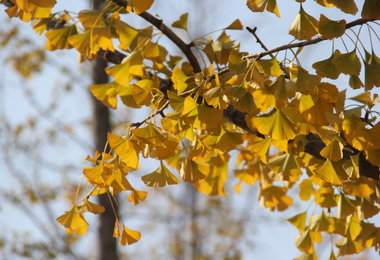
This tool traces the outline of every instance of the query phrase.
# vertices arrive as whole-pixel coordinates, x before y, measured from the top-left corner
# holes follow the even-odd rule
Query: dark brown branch
[[[315,44],[319,42],[327,40],[327,38],[323,38],[317,37],[317,38],[310,40],[303,41],[296,43],[284,45],[273,49],[258,53],[244,56],[243,59],[249,59],[254,58],[259,59],[267,55],[270,55],[277,52],[294,48],[297,48]],[[376,20],[377,19],[359,19],[354,21],[347,24],[346,25],[346,30],[355,26],[364,24],[368,22]]]
[[[185,55],[189,62],[193,68],[194,73],[196,73],[201,72],[201,68],[197,59],[194,54],[192,50],[191,51],[192,44],[187,44],[176,34],[167,26],[165,25],[161,19],[159,19],[147,12],[144,12],[138,15],[154,26],[158,29],[174,43]],[[113,0],[115,3],[121,6],[126,7],[127,5],[127,1],[123,0]]]
[[[269,50],[261,40],[256,33],[257,27],[254,27],[253,29],[247,26],[246,28],[255,38],[257,43],[259,43],[262,48],[266,51],[270,51]],[[273,58],[274,57],[272,53],[268,54]]]

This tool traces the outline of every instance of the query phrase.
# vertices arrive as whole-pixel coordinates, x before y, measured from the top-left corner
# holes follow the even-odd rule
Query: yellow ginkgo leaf
[[[201,138],[202,141],[205,146],[213,150],[214,152],[224,154],[224,153],[234,149],[240,144],[243,142],[242,135],[242,134],[234,132],[229,131],[227,130],[222,126],[219,131],[211,134],[208,134]]]
[[[68,38],[73,35],[75,35],[78,33],[75,24],[72,25],[61,29],[56,29],[48,31],[45,35],[48,39],[49,41],[47,44],[48,50],[52,51],[56,49],[68,49],[72,48],[72,45],[68,42]]]
[[[145,191],[141,191],[134,189],[133,188],[129,197],[128,196],[128,201],[134,203],[136,205],[145,200],[147,196],[147,192]]]
[[[374,87],[380,87],[380,77],[378,76],[380,73],[380,64],[370,64],[366,62],[364,62],[365,76],[365,82],[364,80],[365,89],[366,91],[370,90]]]
[[[141,233],[137,231],[129,229],[125,226],[123,224],[123,229],[120,242],[118,243],[121,245],[126,245],[126,244],[130,245],[134,243],[139,241],[141,238]]]
[[[305,231],[306,223],[307,211],[306,211],[287,219],[287,221],[291,223],[294,226],[300,231],[302,232]]]
[[[271,144],[271,138],[267,138],[257,141],[255,141],[249,144],[249,147],[250,149],[253,153],[255,157],[256,157],[264,163],[267,164],[268,162],[269,151]]]
[[[246,68],[248,63],[246,59],[242,59],[243,55],[242,53],[235,49],[234,49],[230,52],[229,59],[228,68],[237,75],[238,75],[244,72]]]
[[[172,23],[172,27],[178,28],[182,29],[187,30],[188,17],[188,13],[185,13],[180,16],[179,20],[176,21]]]
[[[318,30],[320,35],[325,38],[330,39],[337,38],[343,35],[346,29],[346,21],[344,20],[334,21],[330,20],[325,16],[321,13],[320,17]]]
[[[138,15],[146,11],[150,8],[154,1],[155,0],[129,0],[128,2],[127,11],[132,11],[137,15]]]
[[[228,30],[226,29],[230,30],[242,30],[243,28],[241,21],[238,19],[237,19],[228,26],[223,29]]]
[[[129,47],[135,38],[138,34],[138,30],[118,19],[114,19],[113,22],[116,28],[116,33],[117,31],[119,42],[120,40],[120,44],[118,47],[124,50],[128,50]]]
[[[117,95],[120,88],[127,88],[127,87],[119,85],[119,84],[115,82],[111,82],[109,83],[104,84],[90,85],[89,87],[91,92],[98,100],[103,102],[104,104],[105,105],[111,108],[116,109],[117,107]]]
[[[90,212],[94,214],[100,214],[104,212],[105,210],[106,209],[102,206],[95,204],[91,202],[87,199],[86,200],[85,198],[84,203],[81,207],[81,210],[85,209],[85,212]]]
[[[332,161],[339,161],[343,156],[343,144],[339,141],[335,139],[333,139],[328,145],[321,150],[320,154],[324,157],[331,160]]]
[[[311,196],[314,192],[315,191],[314,188],[312,181],[309,179],[304,179],[298,186],[300,190],[299,193],[299,198],[304,201],[305,201],[309,200]]]
[[[82,235],[86,233],[88,226],[88,224],[84,218],[83,214],[78,212],[80,212],[80,209],[75,205],[74,205],[71,210],[66,212],[61,216],[57,218],[57,221],[62,225],[67,228],[65,233],[76,233]]]
[[[338,249],[339,249],[338,252],[337,256],[349,255],[356,254],[362,252],[365,248],[361,240],[352,241],[346,237],[341,237],[335,244]]]
[[[197,182],[202,179],[203,179],[208,175],[209,171],[209,165],[205,163],[199,162],[197,162],[190,158],[186,157],[187,158],[184,158],[180,164],[180,168],[179,171],[182,178],[184,180],[187,182],[193,183]]]
[[[322,213],[318,215],[315,215],[310,218],[310,230],[315,231],[322,232],[326,232],[328,231],[330,226],[330,222],[328,218],[326,216],[324,212],[324,210],[322,210]]]
[[[268,135],[275,140],[288,140],[293,139],[296,135],[294,123],[287,117],[284,114],[281,110],[275,110],[277,111],[269,116],[263,117],[257,117],[253,119],[254,126],[258,129],[259,132],[263,134]]]
[[[375,192],[376,188],[375,184],[372,180],[371,182],[367,177],[361,176],[357,179],[353,179],[347,180],[343,182],[343,187],[346,194],[353,196],[364,198],[369,196]]]
[[[311,237],[310,235],[310,231],[308,228],[307,230],[298,235],[297,235],[296,239],[295,244],[299,250],[306,253],[311,254],[314,252],[313,242]]]
[[[341,72],[340,71],[338,68],[332,61],[335,57],[341,54],[339,50],[336,50],[328,59],[317,62],[312,65],[312,66],[316,71],[317,74],[322,77],[326,77],[332,79],[337,79],[339,76]]]
[[[106,73],[111,76],[114,77],[116,82],[123,85],[127,85],[134,77],[134,76],[138,76],[142,77],[144,75],[142,63],[142,58],[140,52],[132,52],[125,58],[123,60],[121,64],[116,65],[106,68]]]
[[[364,198],[362,198],[360,206],[358,206],[358,216],[360,220],[371,218],[379,213],[379,207],[370,202],[370,199]]]
[[[309,94],[313,92],[315,87],[317,87],[321,80],[321,76],[309,74],[306,70],[302,69],[303,68],[296,67],[292,73],[292,79],[291,80],[287,82],[286,86],[288,90],[295,92],[299,92],[302,94]]]
[[[133,191],[134,189],[126,178],[125,176],[127,173],[122,171],[120,168],[116,168],[118,169],[113,170],[112,174],[109,174],[106,178],[106,182],[109,194],[115,195],[124,191],[129,190]]]
[[[355,3],[355,0],[328,0],[328,2],[330,2],[336,7],[342,11],[346,13],[354,15],[357,13],[358,9]]]
[[[158,187],[162,187],[166,186],[166,184],[170,185],[177,184],[180,182],[167,168],[163,163],[164,162],[160,161],[160,165],[158,169],[157,169],[151,173],[143,176],[141,178],[146,185],[149,186]]]
[[[293,200],[288,196],[286,196],[286,188],[277,186],[271,186],[264,188],[260,188],[259,196],[260,200],[260,207],[264,206],[270,210],[271,211],[277,210],[282,211],[286,209],[292,204]]]
[[[343,194],[340,194],[337,199],[337,210],[338,218],[345,218],[350,215],[354,213],[356,210],[356,206],[357,206],[354,201],[348,198]]]
[[[306,13],[303,8],[301,4],[300,6],[300,10],[296,18],[290,27],[289,32],[289,34],[293,35],[296,39],[301,40],[307,40],[312,39],[310,38],[318,33],[318,21],[313,17]]]
[[[315,95],[303,95],[300,100],[300,111],[305,120],[310,123],[313,124],[322,126],[323,125],[327,125],[328,121],[326,115],[327,112],[333,112],[333,108],[334,108],[333,104],[329,102],[325,99]]]
[[[81,22],[84,28],[87,29],[96,28],[100,28],[104,27],[103,22],[104,12],[99,10],[83,10],[78,13],[78,18]]]
[[[322,165],[316,168],[314,171],[317,177],[321,179],[334,185],[339,185],[343,184],[339,176],[343,175],[343,168],[342,168],[338,165],[334,167],[334,165],[332,161],[328,160],[326,160],[326,162]]]
[[[289,181],[294,182],[298,180],[299,176],[301,176],[302,172],[300,168],[297,160],[294,154],[285,154],[270,159],[268,165],[269,168],[275,173],[281,176],[281,180]]]
[[[104,172],[105,172],[104,164],[105,163],[101,162],[95,167],[86,167],[83,169],[83,173],[88,181],[93,185],[96,187],[103,188],[104,188],[105,182]]]
[[[265,73],[267,75],[271,76],[278,77],[283,74],[283,72],[275,56],[268,60],[262,59],[261,59],[256,62],[256,65],[261,73]]]
[[[176,89],[178,94],[181,94],[185,89],[186,91],[187,85],[186,80],[190,78],[177,66],[176,66],[173,71],[171,78],[172,79],[174,88]]]
[[[205,194],[209,196],[226,196],[224,189],[224,185],[227,179],[228,171],[228,164],[223,159],[224,155],[211,158],[210,162],[211,168],[210,166],[210,171],[206,178],[201,180],[194,184],[196,190]]]
[[[360,74],[361,68],[361,64],[359,58],[358,58],[356,53],[356,49],[354,49],[354,50],[348,53],[343,54],[336,56],[332,59],[332,63],[334,63],[341,72],[348,75],[354,75],[358,76]]]
[[[278,17],[280,17],[280,14],[278,9],[277,2],[276,0],[247,0],[247,5],[250,10],[254,12],[262,12],[266,9],[268,11],[273,13]]]
[[[108,140],[109,144],[112,149],[123,161],[127,166],[128,167],[132,169],[138,169],[139,167],[139,155],[138,155],[140,151],[137,142],[132,140],[115,135],[111,133],[108,133]]]

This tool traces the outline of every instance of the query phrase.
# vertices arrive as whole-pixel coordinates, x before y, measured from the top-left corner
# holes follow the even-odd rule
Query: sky
[[[17,172],[23,173],[24,181],[32,183],[43,174],[43,181],[47,183],[64,180],[68,183],[78,183],[81,178],[81,171],[87,154],[92,155],[91,141],[92,137],[86,126],[90,116],[90,107],[88,95],[86,91],[89,80],[81,76],[89,72],[87,66],[80,66],[80,72],[71,71],[72,80],[68,83],[63,79],[64,73],[50,64],[64,64],[71,68],[76,68],[76,53],[63,51],[49,57],[49,65],[44,66],[44,72],[29,80],[22,80],[8,67],[0,71],[0,115],[5,115],[14,127],[39,115],[25,89],[33,91],[33,96],[45,111],[48,107],[46,100],[52,100],[54,96],[59,104],[53,115],[48,115],[48,119],[44,120],[38,124],[35,130],[25,133],[22,137],[27,141],[40,140],[41,136],[37,136],[41,129],[49,130],[56,128],[69,129],[71,134],[67,135],[58,134],[50,139],[59,145],[49,146],[49,142],[37,146],[31,153],[40,155],[47,162],[43,168],[19,152],[15,157],[22,163],[15,166]],[[288,33],[289,26],[298,12],[299,4],[294,1],[278,1],[282,18],[278,18],[272,13],[259,14],[250,12],[243,1],[224,1],[208,0],[192,4],[185,0],[169,1],[156,0],[150,11],[153,15],[158,14],[166,24],[170,24],[179,18],[182,13],[189,12],[189,34],[194,38],[227,26],[238,17],[244,26],[257,27],[257,33],[269,49],[288,43],[293,39]],[[300,254],[293,242],[298,231],[283,220],[305,210],[306,204],[298,203],[295,210],[269,214],[266,209],[259,209],[257,200],[252,205],[253,216],[260,220],[264,219],[263,224],[255,223],[252,233],[254,248],[246,247],[247,256],[243,259],[293,259]],[[0,201],[0,226],[4,226],[6,231],[16,230],[20,232],[26,231],[35,234],[32,222],[11,205]],[[315,46],[307,47],[300,56],[304,67],[309,68],[314,61],[330,57],[330,52],[324,52],[325,48],[331,49],[331,45],[327,42]],[[246,31],[228,31],[230,37],[242,42],[241,49],[250,53],[255,53],[263,51],[253,37]],[[349,21],[356,19],[350,15],[346,15],[338,10],[317,8],[313,1],[307,1],[304,6],[305,11],[318,18],[322,9],[329,19],[345,19]],[[87,1],[59,1],[54,10],[68,10],[76,12],[87,7]],[[29,26],[22,25],[22,34],[33,39],[35,44],[44,44],[44,36],[37,36]],[[7,190],[17,189],[20,179],[14,178],[0,183],[0,189]],[[60,204],[51,206],[57,217],[68,209],[68,202],[62,199]],[[129,15],[124,19],[134,23],[136,28],[142,28],[146,24],[138,16]],[[10,23],[0,6],[0,21],[5,21],[0,26],[1,31],[6,30]],[[144,243],[149,243],[149,235],[145,231],[142,241],[132,246],[132,251],[144,247]],[[245,202],[249,193],[245,186],[240,198],[231,193],[232,199]],[[93,239],[95,229],[91,225],[95,219],[90,217],[90,231],[86,236]],[[0,172],[11,172],[2,162],[0,168]],[[65,93],[61,88],[70,85],[70,94]],[[113,114],[117,121],[126,114],[122,110],[121,115]],[[135,110],[133,120],[138,121],[142,119]],[[347,78],[339,81],[343,89],[347,84]],[[178,30],[179,34],[186,39],[187,35]],[[173,52],[180,54],[176,47],[172,46]],[[184,189],[184,184],[180,184],[176,189]],[[378,43],[376,52],[379,56],[380,48]],[[59,171],[54,172],[54,167],[58,167]],[[353,97],[357,92],[349,92]],[[63,178],[61,172],[67,170]],[[342,45],[337,41],[336,48]],[[0,144],[8,143],[3,139]],[[13,20],[11,24],[20,24]],[[53,162],[52,167],[45,167]],[[151,170],[142,168],[143,172]],[[353,46],[348,43],[349,50]],[[4,56],[0,50],[0,58]],[[64,234],[64,228],[59,230]],[[88,243],[84,237],[84,244]],[[1,133],[0,138],[5,138]],[[220,32],[212,35],[217,36]]]

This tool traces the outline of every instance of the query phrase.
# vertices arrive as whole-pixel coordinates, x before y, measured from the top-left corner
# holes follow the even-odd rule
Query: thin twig
[[[258,53],[244,56],[243,59],[250,59],[254,58],[259,59],[267,55],[270,55],[276,52],[278,52],[284,50],[295,48],[302,47],[318,43],[319,42],[327,40],[327,38],[325,38],[317,37],[317,38],[310,40],[303,41],[296,43],[284,45],[273,49]],[[355,26],[364,24],[368,22],[378,20],[376,19],[359,19],[354,21],[347,24],[346,25],[346,29],[348,29]]]
[[[247,26],[246,28],[255,38],[257,43],[259,43],[262,48],[266,51],[268,51],[269,50],[261,40],[256,33],[257,27],[254,27],[253,29]],[[271,52],[269,55],[273,58],[274,57]]]

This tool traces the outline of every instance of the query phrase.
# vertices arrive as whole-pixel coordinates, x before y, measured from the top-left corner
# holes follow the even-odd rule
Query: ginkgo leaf
[[[120,242],[118,243],[121,245],[126,245],[126,244],[130,245],[134,243],[139,241],[141,238],[141,233],[137,231],[129,229],[125,226],[123,224],[123,229]]]
[[[333,21],[329,19],[325,16],[322,13],[320,16],[318,32],[323,37],[329,39],[337,38],[343,35],[346,29],[346,22],[345,20]]]
[[[138,76],[142,77],[144,75],[142,63],[142,58],[140,52],[132,52],[125,58],[123,60],[121,64],[116,65],[106,68],[106,73],[111,76],[115,78],[115,80],[117,83],[126,85],[132,80],[134,76]]]
[[[364,19],[380,19],[380,6],[378,1],[376,0],[365,0],[363,6],[361,14],[361,17]]]
[[[113,133],[108,133],[107,139],[108,139],[109,144],[112,149],[123,161],[129,168],[134,169],[139,169],[139,155],[138,155],[140,151],[136,141],[131,140],[127,138],[121,137],[117,135],[111,134]]]
[[[270,186],[263,189],[261,187],[259,195],[260,201],[260,207],[264,206],[270,210],[273,211],[276,209],[280,211],[284,211],[286,209],[292,204],[293,200],[288,196],[286,196],[286,188],[277,186]]]
[[[337,203],[338,210],[337,208],[338,218],[345,218],[350,215],[354,213],[356,210],[356,206],[353,201],[342,194],[341,194],[338,196]]]
[[[362,241],[353,241],[349,239],[346,237],[342,237],[335,243],[336,247],[338,247],[339,250],[337,256],[349,255],[356,254],[362,252],[365,248],[363,245]]]
[[[304,201],[305,201],[309,200],[311,196],[314,192],[315,191],[313,185],[312,181],[309,179],[305,179],[298,185],[300,190],[299,193],[299,198]]]
[[[360,78],[358,77],[360,76],[354,75],[350,75],[349,84],[349,86],[353,89],[359,89],[363,87],[364,87],[364,85]]]
[[[276,110],[276,112],[269,116],[263,117],[257,117],[253,119],[254,125],[256,126],[260,133],[271,136],[272,139],[277,140],[288,140],[293,139],[296,135],[294,123],[290,121],[290,119],[284,115],[284,113],[280,110]]]
[[[118,19],[116,19],[112,22],[114,22],[118,36],[119,42],[120,40],[120,44],[118,47],[124,50],[128,50],[128,49],[135,38],[138,34],[139,33],[138,30],[129,25]]]
[[[352,215],[348,217],[347,222],[346,234],[347,238],[351,240],[355,240],[361,232],[362,230],[362,228],[360,224],[359,219],[357,214],[352,214]]]
[[[366,62],[364,62],[364,67],[365,71],[364,82],[365,89],[366,91],[370,90],[374,87],[380,87],[380,77],[378,76],[380,73],[380,64],[370,64]]]
[[[343,169],[339,165],[335,166],[334,165],[332,161],[328,160],[326,160],[326,162],[322,165],[316,168],[314,171],[317,177],[321,179],[334,185],[340,185],[343,183],[342,182],[339,176],[342,175]]]
[[[206,178],[201,180],[194,184],[196,190],[205,194],[209,196],[226,196],[224,189],[224,185],[227,179],[228,171],[228,160],[224,159],[229,157],[222,155],[211,158],[210,163],[211,164],[210,171]]]
[[[374,183],[367,178],[368,177],[361,176],[357,179],[353,179],[347,180],[343,182],[343,188],[346,194],[353,196],[364,198],[369,196],[374,193],[376,188]]]
[[[186,80],[190,78],[177,66],[176,66],[173,71],[171,79],[172,79],[174,88],[176,89],[178,94],[181,94],[185,89],[186,91],[187,85]]]
[[[306,223],[307,211],[306,211],[287,219],[287,221],[291,223],[294,226],[300,231],[302,232],[305,231]]]
[[[84,218],[83,214],[79,213],[81,211],[80,210],[75,204],[70,211],[66,211],[63,215],[57,218],[57,221],[62,225],[67,228],[65,233],[76,233],[82,235],[86,233],[88,226],[88,224]]]
[[[124,191],[129,190],[133,191],[133,188],[125,176],[127,173],[122,171],[120,168],[116,168],[118,169],[113,170],[112,174],[108,175],[106,178],[106,183],[108,187],[108,192],[113,195],[115,195]]]
[[[243,70],[244,72],[246,68],[248,63],[247,60],[243,59],[242,60],[243,54],[241,53],[237,50],[233,49],[230,53],[229,56],[228,61],[229,59],[228,67],[231,71],[237,74],[237,75],[243,73]]]
[[[311,254],[314,252],[313,242],[311,237],[310,235],[310,231],[308,228],[307,230],[298,235],[297,235],[296,239],[295,244],[299,250],[306,253]]]
[[[247,5],[250,10],[254,12],[262,12],[266,9],[268,11],[273,13],[278,17],[280,17],[280,14],[278,9],[277,2],[276,0],[247,0]]]
[[[182,178],[184,180],[187,182],[194,183],[205,178],[208,175],[209,171],[209,165],[205,163],[199,162],[194,161],[193,159],[187,157],[180,163],[180,167],[179,171]]]
[[[226,102],[223,102],[223,87],[224,86],[220,85],[207,90],[203,95],[203,96],[207,103],[215,108],[217,108],[220,106],[224,106],[222,105]]]
[[[109,83],[104,84],[90,85],[89,87],[91,92],[97,99],[101,101],[107,106],[111,108],[116,109],[117,107],[117,95],[123,91],[122,89],[128,88],[115,82],[111,82]]]
[[[337,79],[339,76],[341,72],[340,71],[338,68],[332,61],[335,57],[341,54],[339,50],[336,50],[328,59],[317,62],[312,65],[312,66],[316,71],[316,72],[319,76],[326,77],[332,79]]]
[[[268,60],[262,59],[261,59],[256,62],[256,65],[261,73],[264,73],[270,76],[278,77],[283,74],[283,72],[275,56]]]
[[[132,11],[137,15],[138,15],[146,11],[150,8],[154,1],[155,0],[129,0],[128,2],[127,11]]]
[[[83,169],[83,173],[88,181],[96,187],[103,188],[105,183],[104,173],[105,171],[103,162],[101,162],[95,167],[86,167]]]
[[[371,218],[379,213],[379,207],[370,202],[369,199],[365,198],[362,198],[360,206],[358,206],[358,216],[360,220]]]
[[[84,210],[84,212],[90,212],[94,214],[100,214],[104,212],[105,210],[106,209],[102,206],[95,204],[91,202],[87,199],[86,200],[85,198],[84,203],[81,207],[81,210],[85,209]]]
[[[348,53],[343,54],[336,56],[332,59],[332,63],[334,63],[341,72],[348,75],[354,75],[358,76],[360,74],[361,68],[361,64],[359,58],[358,58],[356,53],[356,49],[354,49],[354,50]]]
[[[326,112],[333,112],[333,108],[334,108],[333,104],[329,102],[325,99],[315,95],[303,95],[300,100],[300,109],[299,109],[302,115],[306,121],[312,124],[321,125],[327,125],[328,121],[326,116]]]
[[[325,232],[329,230],[330,222],[328,218],[326,216],[324,212],[324,210],[322,210],[322,213],[318,215],[315,215],[310,218],[310,230],[315,231],[321,232],[323,231]]]
[[[264,163],[268,163],[269,150],[271,145],[271,138],[266,138],[259,141],[256,141],[249,144],[249,147],[252,152],[253,152],[255,157],[256,157]]]
[[[301,4],[300,6],[300,10],[296,18],[291,25],[289,30],[289,34],[293,35],[296,39],[301,40],[307,40],[312,39],[310,38],[318,33],[318,21],[313,17],[306,13],[303,8]]]
[[[224,28],[225,30],[229,29],[230,30],[241,30],[243,29],[243,25],[242,25],[240,20],[238,19],[237,19],[228,26]]]
[[[75,24],[72,25],[61,29],[49,30],[45,35],[48,39],[49,40],[46,46],[48,47],[47,49],[51,51],[57,49],[68,49],[72,48],[72,45],[68,42],[68,38],[73,35],[76,35],[78,32]]]
[[[283,181],[284,180],[294,182],[302,175],[302,171],[301,171],[297,160],[294,154],[285,154],[270,159],[268,165],[268,166],[274,173],[282,175],[281,176]]]
[[[343,144],[339,141],[335,139],[333,139],[329,144],[320,151],[320,154],[324,157],[331,160],[332,161],[339,161],[343,156]]]
[[[354,15],[357,13],[358,9],[356,5],[354,0],[328,0],[328,2],[330,2],[339,9],[344,12],[350,14]]]
[[[188,17],[188,13],[185,13],[180,16],[179,20],[176,21],[172,23],[172,25],[173,27],[182,29],[187,30]]]
[[[167,168],[163,163],[164,162],[160,161],[160,166],[156,170],[149,174],[142,176],[141,178],[146,185],[149,186],[158,187],[162,187],[166,186],[166,184],[170,185],[177,184],[180,182]]]
[[[134,189],[133,188],[129,197],[128,196],[128,201],[134,203],[136,205],[145,200],[147,196],[147,192],[145,191],[141,191]]]
[[[205,146],[211,148],[214,152],[224,154],[224,153],[234,149],[240,144],[243,142],[242,134],[234,132],[229,131],[222,126],[219,131],[214,133],[205,135],[205,137],[201,137],[201,139]]]
[[[101,28],[104,27],[103,22],[103,20],[104,12],[100,10],[83,10],[78,13],[78,18],[81,22],[85,29],[97,28]]]
[[[294,76],[291,80],[287,82],[286,86],[288,90],[296,92],[299,92],[303,94],[308,94],[312,93],[315,87],[320,83],[321,79],[321,77],[317,75],[314,75],[310,74],[305,70],[301,68],[297,68],[296,71],[296,76]]]

